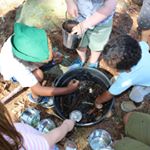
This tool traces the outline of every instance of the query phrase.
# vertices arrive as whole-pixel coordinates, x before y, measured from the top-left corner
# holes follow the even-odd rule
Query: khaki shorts
[[[143,113],[139,112],[135,112],[130,115],[129,118],[128,122],[125,127],[125,132],[127,137],[123,138],[123,139],[118,141],[115,145],[115,150],[150,150],[150,115],[148,114]]]
[[[97,26],[93,29],[91,29],[87,30],[87,31],[84,35],[79,45],[79,48],[88,48],[92,51],[102,51],[105,45],[108,41],[112,30],[112,21],[111,19],[108,23],[103,25]]]
[[[132,116],[129,116],[128,122],[125,127],[125,131],[126,135],[135,139],[150,146],[150,114],[143,113],[139,112],[135,112],[130,115]]]

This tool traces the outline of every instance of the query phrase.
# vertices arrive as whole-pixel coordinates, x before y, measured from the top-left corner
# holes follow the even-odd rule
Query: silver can
[[[79,122],[82,118],[82,114],[79,110],[75,110],[71,112],[69,116],[70,119],[74,121]]]
[[[36,127],[40,120],[40,111],[36,109],[32,108],[26,108],[26,110],[21,114],[20,118],[21,122],[27,123],[28,124],[34,127]]]
[[[88,138],[88,142],[89,144],[92,149],[93,150],[104,150],[110,147],[111,149],[110,145],[112,142],[112,141],[110,134],[105,130],[101,129],[97,129],[95,130],[90,134]],[[110,148],[109,150],[111,150]]]
[[[54,122],[54,121],[49,118],[48,119],[44,119],[39,122],[36,128],[37,130],[43,133],[47,133],[53,129],[57,127],[56,126]]]
[[[64,147],[65,145],[65,150],[77,150],[77,146],[74,141],[69,140],[68,141],[67,140],[65,144]]]

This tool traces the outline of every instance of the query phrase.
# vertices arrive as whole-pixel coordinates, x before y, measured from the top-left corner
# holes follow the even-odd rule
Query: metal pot
[[[63,43],[64,46],[69,49],[76,49],[78,46],[81,39],[78,35],[74,34],[71,34],[72,29],[76,24],[77,26],[78,22],[74,20],[66,20],[62,25],[62,29]]]
[[[67,85],[70,80],[75,79],[80,76],[85,74],[86,73],[90,74],[92,76],[97,80],[98,84],[103,84],[108,89],[110,85],[110,82],[106,75],[102,72],[96,69],[90,68],[77,68],[79,69],[74,69],[69,71],[64,74],[56,81],[54,85],[57,87],[62,87]],[[99,115],[97,120],[90,122],[83,123],[82,121],[77,122],[76,125],[79,126],[90,126],[98,123],[105,119],[109,113],[110,113],[114,103],[114,98],[108,102],[105,105],[104,103],[104,108],[102,114]],[[54,96],[54,107],[58,115],[63,119],[69,118],[69,113],[67,117],[65,115],[65,109],[63,109],[60,103],[62,96]],[[94,99],[93,102],[94,104]]]

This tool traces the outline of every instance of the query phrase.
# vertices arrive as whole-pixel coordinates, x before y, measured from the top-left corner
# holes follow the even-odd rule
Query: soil
[[[106,117],[109,117],[98,124],[88,127],[75,127],[73,131],[68,134],[59,144],[61,150],[66,140],[70,139],[74,141],[77,145],[79,150],[91,150],[88,144],[87,139],[90,133],[95,129],[99,128],[107,130],[111,135],[113,141],[120,139],[124,136],[124,128],[122,120],[123,116],[125,113],[121,111],[120,106],[121,102],[125,100],[129,100],[129,93],[131,89],[130,89],[119,96],[115,97],[115,101],[114,108],[112,111],[113,112]],[[129,34],[138,40],[140,39],[140,35],[136,28],[137,26],[136,22],[140,7],[134,4],[129,0],[118,0],[119,4],[117,10],[118,10],[114,17],[113,30],[110,38],[114,38],[118,35],[123,34]],[[19,121],[20,114],[26,109],[24,108],[33,107],[39,110],[41,115],[41,119],[49,117],[52,117],[57,126],[61,124],[62,122],[61,118],[55,113],[54,109],[46,109],[40,106],[30,103],[27,98],[27,94],[31,91],[28,88],[23,90],[17,94],[13,97],[5,104],[9,111],[13,121]],[[13,25],[15,20],[15,16],[16,10],[13,10],[3,17],[0,18],[0,48],[1,48],[6,39],[12,34],[13,30]],[[58,47],[62,53],[69,57],[67,60],[63,62],[63,70],[68,65],[67,63],[73,61],[77,56],[75,51],[64,48],[62,41],[61,29],[57,28],[59,29],[52,32],[49,31],[49,35],[52,41],[53,45]],[[1,90],[0,97],[1,99],[8,95],[10,92],[18,86],[18,83],[13,83],[9,81],[4,81],[1,75],[0,80],[0,92]],[[51,72],[49,75],[49,71],[45,73],[46,77],[47,85],[53,85],[53,81],[62,73],[59,68],[58,74]],[[146,97],[142,108],[137,110],[143,112],[150,114],[150,97]],[[85,84],[89,84],[88,82]]]
[[[68,95],[62,96],[60,96],[58,102],[60,105],[60,110],[62,111],[65,118],[69,118],[69,114],[74,110],[79,110],[82,114],[82,119],[79,123],[79,124],[94,123],[102,118],[104,114],[105,111],[105,114],[108,110],[111,103],[107,103],[103,105],[104,106],[100,109],[96,109],[94,105],[94,101],[98,95],[105,91],[107,88],[106,86],[100,78],[95,77],[91,74],[88,72],[84,70],[85,71],[75,71],[79,73],[73,74],[73,76],[69,75],[68,76],[64,82],[65,83],[61,85],[63,86],[67,85],[72,79],[72,78],[81,82],[80,83],[78,90]],[[56,98],[58,99],[58,97]]]

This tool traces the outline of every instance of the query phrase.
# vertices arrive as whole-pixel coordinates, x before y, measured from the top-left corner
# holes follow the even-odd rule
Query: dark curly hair
[[[141,58],[141,49],[137,41],[130,36],[128,35],[121,35],[116,38],[111,40],[106,44],[102,53],[102,57],[106,63],[109,67],[117,69],[118,71],[122,71],[131,69],[131,67],[135,66],[139,61]]]

